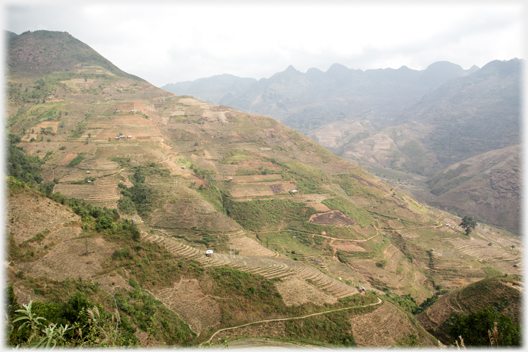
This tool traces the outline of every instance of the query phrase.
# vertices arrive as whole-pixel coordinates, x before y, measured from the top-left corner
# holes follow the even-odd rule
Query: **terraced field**
[[[221,266],[225,265],[249,273],[261,275],[269,279],[276,278],[283,278],[293,276],[303,279],[312,284],[319,289],[337,298],[343,298],[358,293],[357,289],[347,285],[325,274],[319,270],[307,264],[284,258],[256,257],[213,253],[211,257],[206,257],[204,251],[184,244],[172,238],[150,234],[143,233],[142,235],[144,240],[156,242],[164,246],[173,254],[196,260],[205,266]]]
[[[58,192],[70,198],[77,198],[92,202],[116,202],[121,197],[117,191],[118,180],[111,176],[97,179],[97,180],[89,184],[73,184],[59,183],[55,185],[53,192]]]

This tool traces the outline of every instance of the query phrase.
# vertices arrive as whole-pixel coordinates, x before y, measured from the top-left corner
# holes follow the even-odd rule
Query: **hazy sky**
[[[522,44],[524,5],[522,1],[442,3],[404,2],[374,2],[372,6],[364,2],[263,2],[195,2],[187,1],[134,3],[109,1],[104,3],[82,2],[72,5],[66,2],[45,4],[33,3],[6,3],[4,29],[17,33],[40,30],[66,31],[91,47],[126,72],[139,76],[158,86],[226,73],[242,77],[267,78],[291,65],[303,73],[313,66],[325,72],[333,63],[339,63],[353,69],[396,68],[403,66],[420,70],[437,61],[450,61],[467,69],[474,65],[481,67],[490,61],[523,58]]]

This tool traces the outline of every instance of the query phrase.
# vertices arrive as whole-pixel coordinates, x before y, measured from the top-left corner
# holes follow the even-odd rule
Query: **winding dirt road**
[[[199,346],[209,343],[214,337],[218,333],[223,331],[235,329],[252,325],[261,323],[272,322],[291,320],[295,320],[304,319],[310,317],[339,311],[351,309],[360,308],[377,305],[382,303],[382,300],[378,297],[378,303],[373,303],[361,306],[348,307],[331,310],[307,315],[298,317],[279,318],[273,319],[262,320],[244,324],[242,325],[220,329],[213,334],[207,341],[201,343]]]

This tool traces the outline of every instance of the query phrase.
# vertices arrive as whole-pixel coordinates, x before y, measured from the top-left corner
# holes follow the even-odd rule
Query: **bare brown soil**
[[[34,262],[17,264],[16,269],[34,276],[45,276],[57,280],[63,280],[68,278],[79,279],[77,278],[88,279],[102,269],[101,264],[106,259],[111,256],[114,248],[113,244],[107,242],[101,238],[93,238],[88,240],[88,250],[89,254],[86,254],[86,243],[84,239],[79,239],[62,242],[51,248],[50,252],[42,258]]]
[[[384,302],[381,306],[372,312],[365,314],[354,316],[351,320],[353,334],[358,347],[387,347],[396,346],[397,341],[405,338],[406,334],[413,334],[419,336],[421,346],[434,346],[433,342],[422,332],[415,327],[404,312],[398,309],[388,302]]]
[[[100,178],[89,184],[66,184],[62,183],[56,184],[53,191],[58,192],[70,198],[76,198],[94,202],[109,201],[117,201],[120,197],[120,196],[117,190],[119,181],[113,177],[103,177],[105,178]]]
[[[337,210],[333,210],[328,212],[315,214],[310,217],[309,222],[314,223],[320,225],[326,225],[344,227],[351,226],[355,224],[354,220],[341,212]]]
[[[81,220],[79,216],[70,212],[65,207],[46,198],[36,197],[22,194],[10,197],[8,212],[8,232],[13,235],[16,242],[20,243],[29,239],[39,232],[43,232],[47,229],[51,231],[60,227],[67,223]]]
[[[236,338],[249,336],[256,337],[264,337],[285,338],[287,337],[285,331],[285,322],[281,321],[273,322],[257,324],[239,328],[231,330],[222,331],[215,335],[214,339],[224,339],[228,337],[231,338]]]
[[[95,278],[94,281],[98,284],[100,288],[107,292],[111,294],[115,293],[118,290],[133,290],[132,286],[129,285],[128,281],[121,276],[115,273],[110,274]]]
[[[296,277],[288,278],[276,283],[276,287],[281,295],[284,302],[287,306],[295,306],[307,303],[312,303],[318,305],[324,305],[324,303],[334,304],[338,301],[336,297],[328,295],[318,288],[310,284],[304,280]]]
[[[77,155],[76,153],[69,153],[69,154],[65,156],[59,164],[59,165],[64,166],[69,164]]]
[[[345,242],[338,241],[331,243],[331,246],[339,250],[347,252],[365,252],[366,250],[362,247],[356,244],[351,243],[349,242]]]
[[[153,211],[151,224],[156,227],[173,229],[182,228],[190,228],[194,227],[205,230],[226,232],[238,230],[239,228],[236,223],[225,215],[217,212],[211,205],[205,202],[200,202],[196,200],[182,201],[175,204],[166,204],[164,208]],[[209,206],[204,207],[205,203]]]
[[[269,196],[277,194],[273,190],[275,187],[275,191],[279,190],[279,186],[283,193],[288,192],[296,188],[294,184],[288,181],[276,181],[274,182],[252,183],[234,184],[230,191],[233,198],[249,197],[264,196]]]
[[[249,256],[267,257],[271,257],[275,256],[275,252],[272,251],[263,246],[255,240],[244,235],[238,234],[239,235],[229,236],[229,243],[235,245],[235,249],[239,252],[240,255]]]
[[[272,174],[268,175],[241,175],[233,176],[233,178],[232,182],[240,183],[257,182],[261,182],[265,180],[273,179],[273,180],[277,179],[278,180],[282,179],[282,175],[278,174]]]
[[[203,292],[197,279],[182,279],[172,287],[156,292],[156,297],[188,324],[193,331],[198,334],[219,324],[222,316],[220,308],[217,302],[211,297],[203,293]]]
[[[316,203],[308,202],[307,205],[307,207],[313,207],[318,213],[322,213],[330,211],[331,209],[327,207],[327,206],[322,203]]]
[[[259,171],[267,168],[268,169],[272,171],[279,171],[280,173],[281,169],[280,166],[276,165],[272,162],[253,159],[249,159],[251,160],[247,160],[239,161],[238,168],[238,169],[243,170]],[[267,176],[271,178],[276,176],[278,175],[265,175],[263,176]],[[247,176],[242,176],[245,177]]]
[[[17,300],[20,305],[27,304],[31,301],[44,302],[45,300],[42,296],[35,294],[33,290],[25,287],[21,284],[16,284],[18,285],[13,285],[13,291],[17,298]]]
[[[57,129],[60,122],[56,121],[44,121],[33,127],[34,130],[40,132],[41,128],[53,127],[52,128],[53,133],[57,133]]]

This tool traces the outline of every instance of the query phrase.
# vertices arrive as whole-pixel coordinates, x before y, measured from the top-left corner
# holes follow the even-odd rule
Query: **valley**
[[[432,297],[445,297],[467,285],[485,280],[519,281],[522,276],[523,239],[505,230],[481,222],[468,237],[460,226],[461,217],[421,203],[398,186],[364,170],[358,162],[342,159],[302,134],[272,118],[169,93],[135,77],[110,69],[99,60],[66,64],[56,71],[28,73],[12,58],[8,80],[7,124],[10,135],[10,153],[21,153],[9,159],[7,230],[8,247],[6,277],[19,305],[35,301],[38,312],[51,320],[49,305],[70,301],[73,291],[120,320],[121,343],[145,347],[222,345],[221,341],[249,341],[256,338],[317,347],[344,346],[379,347],[404,346],[436,346],[451,343],[451,337],[431,335],[433,331],[414,318],[415,309]],[[44,31],[19,35],[18,41],[32,35],[35,42],[51,45],[65,34]],[[459,192],[448,177],[436,179],[437,189]],[[500,173],[492,172],[498,185],[502,184]],[[39,169],[40,183],[30,171]],[[468,175],[479,174],[467,167]]]

